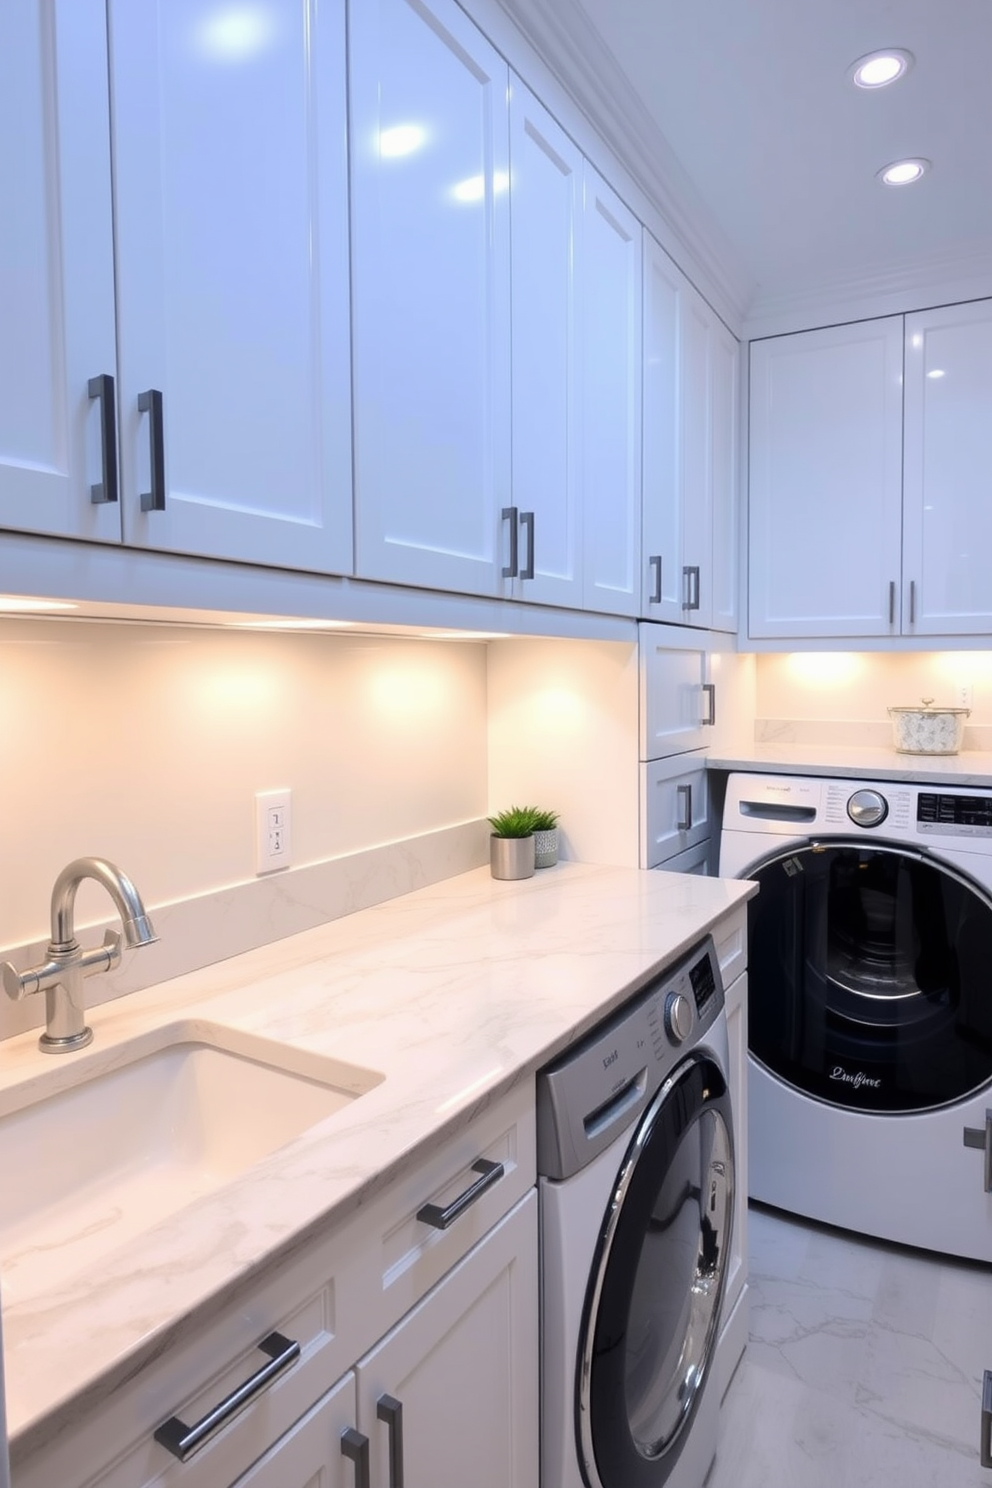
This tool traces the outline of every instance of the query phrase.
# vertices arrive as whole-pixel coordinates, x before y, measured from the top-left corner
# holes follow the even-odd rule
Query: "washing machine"
[[[750,1197],[808,1217],[885,1239],[977,1260],[992,1261],[992,792],[933,784],[764,774],[735,774],[728,777],[720,844],[719,875],[757,880],[761,891],[748,905],[749,985],[748,1161]]]
[[[734,1160],[723,988],[713,940],[707,939],[537,1077],[538,1157],[541,1234],[541,1488],[701,1488],[716,1452],[718,1399],[714,1369],[733,1214]]]

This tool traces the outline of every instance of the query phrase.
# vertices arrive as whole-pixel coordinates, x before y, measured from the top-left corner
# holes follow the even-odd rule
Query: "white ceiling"
[[[696,218],[712,221],[738,284],[750,285],[746,308],[796,295],[827,294],[900,272],[905,279],[944,281],[988,270],[992,252],[992,0],[567,0],[598,32],[675,157]],[[896,45],[915,54],[913,70],[895,85],[875,91],[858,90],[850,80],[850,64],[865,53]],[[927,156],[934,168],[918,185],[900,189],[881,186],[874,175],[883,165],[906,156]]]

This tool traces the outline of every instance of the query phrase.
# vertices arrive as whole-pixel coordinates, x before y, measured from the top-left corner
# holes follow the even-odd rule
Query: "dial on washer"
[[[672,991],[666,1000],[664,1017],[666,1030],[671,1041],[677,1045],[685,1041],[692,1031],[694,1020],[694,1009],[691,999],[681,992]]]
[[[872,789],[859,789],[849,799],[847,805],[847,813],[852,822],[863,828],[871,828],[883,822],[888,814],[888,803],[881,793]]]

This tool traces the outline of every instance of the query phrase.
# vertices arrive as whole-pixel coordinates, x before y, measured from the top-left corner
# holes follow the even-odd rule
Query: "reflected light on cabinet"
[[[465,179],[451,188],[451,195],[457,202],[470,204],[483,200],[485,193],[485,178],[482,174]],[[507,172],[498,171],[493,174],[493,193],[501,193],[507,190],[509,185],[509,177]]]
[[[215,62],[235,64],[251,60],[271,45],[277,36],[278,26],[273,6],[260,3],[227,4],[216,7],[201,19],[194,32],[194,48],[202,56]]]
[[[401,124],[381,130],[379,137],[379,153],[381,158],[399,158],[410,155],[423,146],[427,138],[427,132],[422,126],[414,124]]]

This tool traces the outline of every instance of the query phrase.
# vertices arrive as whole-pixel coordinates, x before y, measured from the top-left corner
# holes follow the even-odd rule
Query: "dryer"
[[[767,774],[733,774],[728,779],[720,846],[719,875],[756,879],[761,890],[748,906],[749,972],[748,1153],[751,1197],[809,1217],[885,1239],[992,1262],[992,791],[928,784]]]
[[[733,1125],[728,1086],[727,1027],[720,971],[712,939],[707,940],[537,1077],[538,1161],[541,1230],[541,1488],[701,1488],[715,1454],[717,1437],[719,1322],[730,1247],[734,1189]]]

